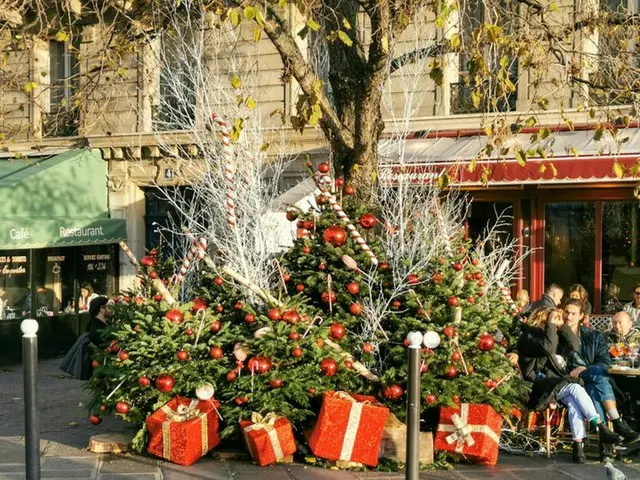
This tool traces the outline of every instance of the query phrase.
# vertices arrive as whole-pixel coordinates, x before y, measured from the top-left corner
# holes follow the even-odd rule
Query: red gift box
[[[152,454],[178,464],[187,466],[192,464],[220,443],[218,417],[215,401],[197,401],[193,408],[189,408],[192,402],[189,398],[175,396],[169,402],[149,416],[146,421],[149,434],[148,452]]]
[[[435,438],[435,449],[462,454],[475,463],[485,465],[493,465],[497,464],[499,444],[502,422],[502,418],[490,405],[462,403],[458,408],[450,408],[442,407],[440,411],[440,419]]]
[[[389,410],[378,402],[374,397],[351,394],[344,392],[326,392],[323,397],[322,405],[317,422],[309,439],[309,445],[315,456],[334,461],[341,460],[361,463],[371,466],[376,466],[378,462],[378,452]]]
[[[275,415],[274,413],[270,413],[263,417],[259,414],[253,413],[251,420],[244,420],[240,421],[240,425],[246,445],[253,459],[261,466],[266,466],[281,461],[285,456],[294,454],[297,449],[292,430],[291,425],[285,417]]]

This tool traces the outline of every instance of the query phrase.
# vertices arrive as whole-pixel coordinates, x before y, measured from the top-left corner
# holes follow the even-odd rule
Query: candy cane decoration
[[[233,185],[234,173],[234,167],[232,159],[233,155],[230,139],[230,128],[228,123],[221,117],[214,112],[211,117],[212,122],[218,125],[222,134],[222,138],[224,162],[224,169],[226,181],[226,192],[227,222],[230,228],[234,229],[236,225],[235,205]]]
[[[345,225],[350,234],[363,251],[365,251],[374,265],[378,265],[378,261],[375,255],[362,237],[337,201],[335,196],[327,190],[326,185],[327,183],[332,181],[329,176],[323,174],[319,174],[314,177],[316,184],[320,190],[322,195],[326,198],[338,217]]]
[[[181,282],[188,270],[195,255],[196,259],[196,262],[202,259],[206,250],[206,241],[202,236],[194,242],[187,253],[177,276],[176,283]]]

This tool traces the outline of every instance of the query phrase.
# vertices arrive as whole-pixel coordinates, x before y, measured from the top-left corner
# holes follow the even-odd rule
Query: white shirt
[[[623,311],[628,312],[631,317],[633,322],[637,327],[640,322],[640,307],[635,306],[635,302],[632,301],[632,302],[625,304],[623,308]]]

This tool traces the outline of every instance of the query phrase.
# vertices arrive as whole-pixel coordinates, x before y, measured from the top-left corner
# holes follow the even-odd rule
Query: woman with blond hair
[[[527,408],[535,410],[543,409],[553,402],[560,402],[567,408],[569,423],[573,438],[573,460],[577,463],[584,463],[585,459],[583,443],[587,434],[583,420],[588,420],[591,426],[598,429],[601,444],[614,444],[620,441],[621,437],[607,428],[600,418],[592,401],[578,378],[569,376],[565,370],[567,357],[577,350],[579,346],[578,339],[569,328],[564,325],[562,311],[554,308],[540,308],[533,311],[522,327],[522,333],[517,343],[518,361],[524,379],[533,382]]]

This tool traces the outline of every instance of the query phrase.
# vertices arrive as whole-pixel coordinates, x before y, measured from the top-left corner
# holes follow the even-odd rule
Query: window
[[[44,118],[43,132],[45,136],[72,136],[78,134],[79,111],[76,105],[74,96],[77,90],[78,82],[78,70],[77,46],[69,43],[52,40],[49,44],[49,53],[50,63],[49,74],[50,78],[49,101],[49,110]]]

